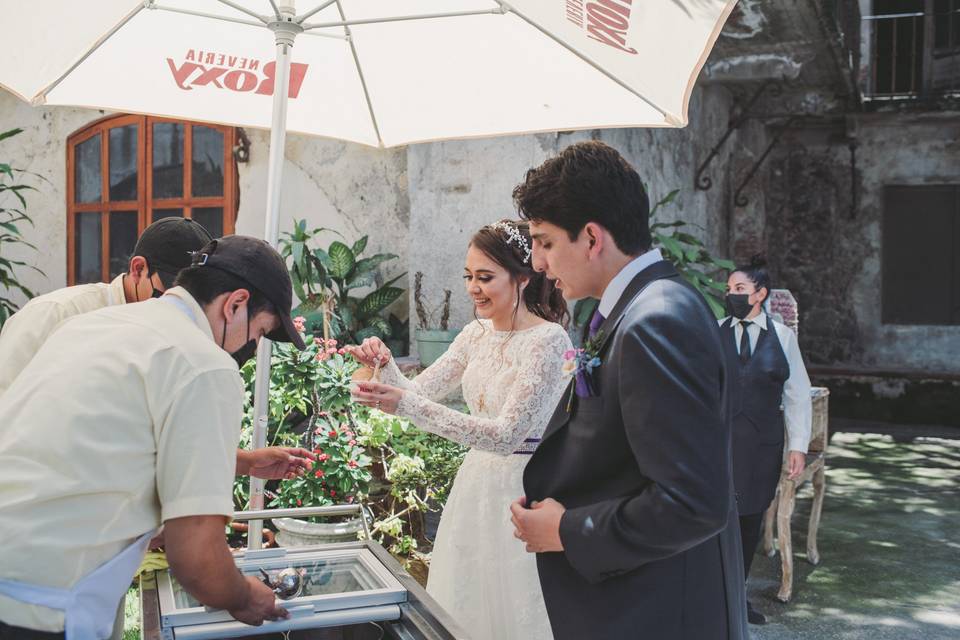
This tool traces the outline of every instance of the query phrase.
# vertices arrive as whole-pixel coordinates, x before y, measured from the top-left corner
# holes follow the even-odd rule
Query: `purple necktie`
[[[578,397],[588,397],[592,395],[589,382],[584,373],[578,373],[576,377],[576,382],[575,389]],[[588,339],[594,338],[597,334],[605,319],[598,309],[594,313],[589,324]]]
[[[598,308],[594,313],[591,320],[589,325],[589,329],[588,338],[593,338],[597,333],[605,320],[605,318],[600,312]]]

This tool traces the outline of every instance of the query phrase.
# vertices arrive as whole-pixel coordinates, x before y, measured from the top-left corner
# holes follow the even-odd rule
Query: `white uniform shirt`
[[[0,397],[13,381],[32,359],[45,341],[64,320],[85,313],[109,306],[125,304],[122,273],[109,284],[99,283],[86,284],[63,288],[34,298],[7,320],[0,331]]]
[[[800,351],[796,334],[788,327],[774,320],[774,328],[789,365],[790,374],[784,385],[782,403],[787,433],[787,450],[792,451],[807,452],[812,430],[812,413],[811,384]],[[759,315],[751,319],[748,328],[748,336],[751,346],[751,353],[755,352],[761,331],[767,331],[767,316],[762,310]],[[738,318],[731,318],[735,336],[735,348],[739,351],[744,325]],[[724,318],[719,321],[721,325],[729,319]]]
[[[0,578],[66,589],[127,547],[134,539],[173,518],[201,515],[233,515],[232,490],[244,397],[243,385],[235,361],[215,343],[210,325],[200,306],[184,289],[176,287],[159,300],[100,309],[69,320],[50,336],[0,400],[0,532]],[[26,605],[0,596],[0,620],[8,624],[52,632],[63,631],[63,613],[43,607]]]

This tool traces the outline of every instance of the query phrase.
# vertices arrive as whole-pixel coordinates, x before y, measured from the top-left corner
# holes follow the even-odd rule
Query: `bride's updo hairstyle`
[[[515,318],[521,300],[528,310],[540,318],[566,326],[570,317],[566,302],[560,290],[545,275],[534,270],[532,266],[532,242],[527,221],[504,219],[490,225],[485,226],[475,233],[469,244],[481,251],[509,273],[517,291],[517,304],[514,310]],[[521,291],[523,278],[528,280],[527,286]]]

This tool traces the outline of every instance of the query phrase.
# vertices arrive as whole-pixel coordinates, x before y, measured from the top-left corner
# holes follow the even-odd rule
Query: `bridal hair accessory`
[[[517,227],[506,222],[500,221],[489,225],[490,228],[504,232],[508,235],[507,244],[514,244],[524,252],[524,264],[530,264],[531,250],[529,244]]]

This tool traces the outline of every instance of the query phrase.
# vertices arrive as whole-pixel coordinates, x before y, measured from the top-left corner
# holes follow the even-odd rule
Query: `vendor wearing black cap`
[[[104,307],[142,301],[161,296],[165,289],[171,286],[178,272],[190,264],[192,254],[211,241],[211,236],[203,226],[189,219],[171,217],[159,220],[146,228],[136,243],[126,273],[120,274],[110,283],[92,283],[63,288],[34,298],[5,322],[0,333],[0,395],[2,395],[59,324],[68,318]]]
[[[305,346],[291,319],[292,286],[284,261],[266,242],[252,238],[231,236],[207,244],[161,299],[97,310],[72,319],[52,334],[0,399],[0,510],[6,542],[0,548],[0,638],[102,638],[110,635],[116,608],[142,558],[148,539],[164,524],[168,562],[182,587],[204,605],[227,610],[238,620],[254,625],[288,615],[275,602],[273,592],[255,577],[245,577],[237,570],[224,538],[224,524],[233,512],[232,487],[244,398],[238,366],[253,354],[261,337]]]

